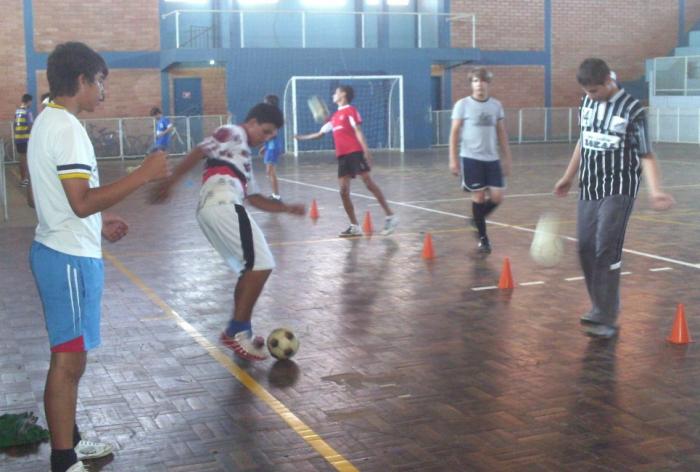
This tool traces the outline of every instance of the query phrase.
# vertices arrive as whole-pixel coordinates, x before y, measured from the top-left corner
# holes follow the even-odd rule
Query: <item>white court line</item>
[[[585,277],[583,276],[575,276],[577,277],[573,277],[565,278],[565,281],[573,281],[584,280]]]
[[[648,269],[653,272],[663,271],[667,271],[674,270],[670,267],[662,267],[658,268],[654,268]]]
[[[624,271],[626,272],[621,272],[620,276],[621,274],[621,276],[625,275],[629,275],[633,273],[629,271]]]
[[[471,201],[471,198],[467,197],[460,198],[440,199],[429,200],[425,200],[407,201],[402,203],[414,204],[419,203],[439,203],[446,202],[467,201]],[[504,198],[508,199],[509,198],[532,197],[547,196],[553,196],[552,192],[548,192],[546,193],[517,194],[508,195],[504,195]]]
[[[494,285],[495,286],[492,286],[474,287],[471,289],[474,291],[479,291],[497,289],[498,287]]]
[[[695,269],[700,269],[700,264],[680,260],[635,250],[623,248],[623,252],[678,265]],[[466,220],[471,218],[461,214],[428,208],[402,202],[387,200],[389,203],[400,206],[458,218]],[[283,178],[277,178],[281,181],[309,187],[316,188],[337,193],[339,189]],[[534,233],[535,229],[528,228],[516,225],[508,224],[491,220],[487,220],[488,224],[530,233]],[[352,196],[371,200],[375,200],[375,197],[351,192]],[[562,236],[562,238],[576,243],[578,239],[568,236]]]
[[[532,281],[534,282],[529,282],[521,283],[518,285],[523,286],[543,285],[546,282],[542,281]]]

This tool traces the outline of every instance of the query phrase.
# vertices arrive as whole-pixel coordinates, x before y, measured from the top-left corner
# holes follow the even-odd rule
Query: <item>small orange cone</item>
[[[425,260],[431,260],[435,258],[435,254],[433,248],[432,237],[430,233],[426,233],[424,240],[424,244],[422,252],[422,258]]]
[[[309,214],[310,218],[315,220],[319,218],[319,211],[317,206],[317,202],[314,198],[311,205]]]
[[[514,289],[514,284],[513,279],[511,271],[510,262],[508,256],[504,260],[503,268],[500,277],[498,285],[498,289]]]
[[[365,215],[364,221],[363,222],[362,229],[365,235],[371,235],[373,232],[373,226],[370,211],[368,210]]]
[[[667,341],[674,344],[687,344],[692,342],[688,329],[685,316],[684,305],[682,304],[678,304],[675,318],[671,333],[667,338]]]

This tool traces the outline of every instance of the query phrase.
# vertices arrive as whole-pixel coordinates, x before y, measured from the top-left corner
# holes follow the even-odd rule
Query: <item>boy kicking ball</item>
[[[254,306],[275,264],[264,235],[243,206],[244,199],[260,210],[277,213],[284,212],[299,215],[305,215],[305,207],[301,204],[287,204],[260,195],[253,176],[250,147],[258,146],[275,137],[283,122],[282,113],[276,106],[260,103],[249,111],[244,123],[240,125],[225,125],[217,129],[213,135],[203,140],[177,167],[169,178],[154,189],[151,198],[152,203],[164,202],[170,195],[174,187],[196,165],[204,159],[203,179],[197,212],[197,220],[204,234],[212,245],[239,276],[235,287],[233,315],[226,328],[220,335],[220,341],[242,359],[258,361],[267,358],[264,338],[253,335],[251,321]]]
[[[349,86],[340,86],[335,90],[333,101],[339,108],[318,132],[304,135],[295,135],[293,139],[302,140],[320,139],[324,134],[332,132],[334,140],[338,166],[338,174],[340,193],[344,208],[350,220],[350,224],[348,228],[340,233],[338,237],[347,237],[360,236],[364,233],[358,223],[350,194],[350,183],[358,174],[368,189],[374,196],[385,212],[386,216],[382,235],[392,234],[398,224],[399,220],[390,208],[381,190],[370,176],[371,157],[364,134],[361,129],[362,119],[358,111],[351,103],[354,97],[354,89]]]

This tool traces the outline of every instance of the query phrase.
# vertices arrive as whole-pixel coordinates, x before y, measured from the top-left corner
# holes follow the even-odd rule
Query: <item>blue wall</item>
[[[229,55],[225,60],[227,64],[227,98],[231,111],[238,117],[244,117],[246,112],[266,94],[273,93],[282,97],[288,80],[295,75],[400,75],[404,77],[405,136],[407,148],[425,148],[431,145],[431,128],[429,112],[431,97],[429,93],[431,83],[430,68],[432,61],[429,55],[415,50],[376,50],[300,49],[294,50],[264,49],[227,50]],[[317,129],[301,130],[309,133]]]

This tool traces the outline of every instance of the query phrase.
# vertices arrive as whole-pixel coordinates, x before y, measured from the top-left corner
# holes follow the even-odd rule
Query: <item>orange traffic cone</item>
[[[310,218],[315,220],[319,218],[319,212],[316,200],[314,198],[311,205],[309,214]]]
[[[424,240],[424,244],[422,252],[422,258],[425,260],[431,260],[435,258],[435,255],[432,242],[432,238],[430,233],[426,233]]]
[[[510,262],[508,256],[504,260],[503,268],[500,277],[498,285],[498,289],[514,289],[514,284],[513,279],[511,271]]]
[[[362,229],[365,235],[371,235],[373,232],[373,226],[371,218],[371,214],[369,210],[368,210],[365,215],[364,221],[363,222]]]
[[[675,318],[671,333],[667,338],[667,341],[674,344],[687,344],[692,342],[688,329],[683,304],[678,304]]]

